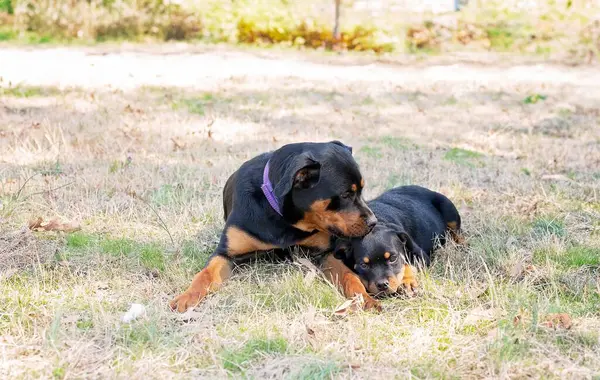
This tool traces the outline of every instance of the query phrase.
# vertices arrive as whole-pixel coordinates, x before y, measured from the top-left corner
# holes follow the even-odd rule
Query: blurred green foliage
[[[193,40],[260,45],[281,45],[299,48],[369,51],[380,53],[395,51],[434,53],[456,50],[509,51],[544,55],[567,51],[580,58],[590,59],[597,56],[600,50],[600,21],[593,20],[590,8],[591,0],[580,0],[563,7],[560,2],[540,0],[534,10],[518,11],[516,3],[499,1],[473,2],[460,11],[441,15],[426,13],[413,13],[390,9],[377,14],[353,8],[354,1],[342,1],[340,38],[336,40],[333,36],[334,18],[334,1],[302,0],[205,0],[201,2],[190,0],[0,0],[0,40],[20,40],[32,43],[60,41],[112,41],[117,40],[140,41]]]

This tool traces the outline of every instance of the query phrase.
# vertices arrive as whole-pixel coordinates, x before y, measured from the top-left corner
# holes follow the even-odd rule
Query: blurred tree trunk
[[[334,22],[333,35],[334,43],[335,43],[339,42],[340,38],[340,27],[339,23],[340,15],[340,10],[341,0],[334,0],[335,4],[335,18]]]

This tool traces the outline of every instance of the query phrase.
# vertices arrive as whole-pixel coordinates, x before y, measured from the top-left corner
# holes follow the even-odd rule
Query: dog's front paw
[[[400,282],[401,283],[401,287],[407,295],[411,297],[415,295],[419,287],[417,280],[416,280],[414,272],[411,266],[405,263],[404,273],[403,271],[403,276]]]
[[[169,304],[171,310],[176,311],[182,313],[189,309],[198,305],[204,296],[199,292],[187,291],[175,297]]]
[[[366,310],[372,310],[377,312],[381,312],[382,308],[381,303],[377,300],[373,299],[373,298],[369,296],[364,299],[363,305],[363,309]]]

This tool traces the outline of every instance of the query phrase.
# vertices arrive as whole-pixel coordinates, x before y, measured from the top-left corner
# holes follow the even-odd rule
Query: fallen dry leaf
[[[80,225],[75,223],[61,223],[57,218],[53,219],[46,223],[43,222],[43,218],[39,217],[30,221],[28,225],[30,230],[43,231],[73,232],[81,229]]]
[[[318,271],[319,269],[309,260],[305,258],[300,257],[296,257],[295,260],[300,266],[303,266],[312,271]]]
[[[556,329],[560,328],[568,330],[572,328],[573,325],[571,317],[566,313],[554,313],[546,315],[542,324],[543,326]]]
[[[517,327],[520,326],[523,322],[523,317],[519,314],[520,315],[516,315],[513,319],[513,326]]]
[[[171,140],[173,143],[173,151],[182,150],[184,150],[186,147],[186,143],[177,139],[178,138],[172,137]]]
[[[313,283],[319,272],[318,268],[309,260],[304,258],[296,258],[296,263],[301,266],[304,267],[308,270],[305,275],[303,280],[306,285],[309,285]]]
[[[40,227],[43,222],[43,219],[40,217],[36,218],[38,219],[34,219],[29,222],[28,227],[30,230],[34,230]]]
[[[352,306],[353,300],[346,300],[344,303],[334,309],[333,314],[338,315],[344,315],[348,314],[349,311]]]
[[[334,314],[342,316],[347,314],[355,309],[356,298],[352,299],[349,299],[340,305],[334,310]],[[356,296],[362,299],[362,295],[361,295]],[[362,304],[362,302],[359,303]]]

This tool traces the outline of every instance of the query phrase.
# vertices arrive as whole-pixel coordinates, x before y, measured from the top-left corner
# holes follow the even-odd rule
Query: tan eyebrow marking
[[[361,179],[360,183],[361,187],[364,187],[365,183],[364,179]]]
[[[352,184],[351,189],[353,192],[356,192],[357,190],[358,189],[356,184]]]
[[[369,261],[370,261],[368,257],[364,257],[363,259],[364,263],[369,263]]]
[[[391,255],[390,252],[385,252],[384,254],[384,258],[387,259],[389,259]]]

